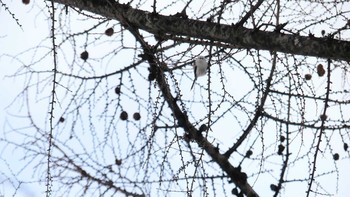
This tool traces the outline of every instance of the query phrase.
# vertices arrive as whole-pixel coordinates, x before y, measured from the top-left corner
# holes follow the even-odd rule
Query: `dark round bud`
[[[156,79],[157,69],[155,66],[151,66],[147,69],[149,70],[148,80],[151,81],[155,80]],[[147,56],[142,58],[145,59],[143,58],[149,59],[146,54],[144,55]]]
[[[278,187],[276,185],[272,184],[271,183],[270,188],[272,191],[277,191],[278,189]]]
[[[238,189],[237,188],[233,188],[231,192],[233,195],[238,195],[239,193],[238,194]]]
[[[105,34],[108,36],[112,36],[114,33],[114,29],[112,28],[107,28],[109,29],[105,30]]]
[[[248,158],[250,158],[250,157],[253,153],[253,151],[251,150],[249,150],[247,151],[245,156]]]
[[[318,64],[317,69],[317,73],[319,77],[320,77],[324,76],[325,72],[325,69],[324,69],[322,64]]]
[[[156,76],[154,73],[150,73],[148,76],[148,80],[151,81],[155,80]]]
[[[115,159],[115,164],[119,166],[122,164],[122,160],[120,159]]]
[[[124,121],[128,119],[128,113],[126,111],[122,111],[124,112],[121,112],[120,117],[120,119]]]
[[[325,121],[327,119],[327,115],[324,114],[320,115],[320,117],[321,121]]]
[[[83,177],[87,176],[87,172],[85,170],[81,170],[81,174]]]
[[[63,123],[65,120],[65,118],[61,117],[60,116],[59,122]]]
[[[86,51],[85,51],[80,54],[80,58],[84,60],[85,61],[88,59],[89,55],[90,54]]]
[[[334,161],[335,160],[339,160],[339,154],[337,153],[336,152],[333,156]]]
[[[118,85],[115,89],[115,93],[119,95],[121,91],[120,85],[119,87]]]
[[[281,135],[280,138],[280,142],[284,142],[286,138],[284,137],[286,136]]]
[[[135,119],[136,121],[140,120],[141,116],[140,117],[140,113],[136,112],[133,114],[134,121]]]
[[[208,128],[206,124],[202,124],[199,129],[200,134],[202,132],[208,131],[207,130]]]
[[[22,3],[26,5],[28,5],[30,2],[30,0],[22,0]]]
[[[304,80],[311,80],[312,76],[311,74],[305,74],[304,78],[306,79]]]
[[[348,148],[348,144],[346,143],[344,143],[343,147],[346,152]]]
[[[285,145],[284,147],[281,143],[278,147],[278,155],[282,155],[283,152],[285,148]]]

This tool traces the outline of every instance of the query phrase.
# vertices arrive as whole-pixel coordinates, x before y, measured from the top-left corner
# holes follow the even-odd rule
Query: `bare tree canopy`
[[[23,185],[34,183],[20,178],[30,170],[47,196],[283,196],[331,196],[347,190],[342,186],[350,156],[348,146],[350,139],[350,88],[348,78],[350,55],[350,3],[345,1],[239,1],[223,0],[201,1],[197,0],[181,1],[133,0],[129,1],[99,0],[59,0],[31,2],[23,0],[24,5],[34,5],[41,11],[30,10],[47,17],[49,31],[35,35],[43,40],[34,47],[17,54],[1,54],[0,59],[10,59],[19,69],[10,77],[24,82],[23,88],[7,110],[16,113],[4,126],[4,132],[0,139],[2,144],[2,162],[6,164],[2,182],[11,185],[15,195]],[[6,155],[13,150],[19,151],[19,156],[24,162],[18,171],[7,162]],[[2,8],[25,33],[27,24],[23,25],[11,6],[0,0]]]

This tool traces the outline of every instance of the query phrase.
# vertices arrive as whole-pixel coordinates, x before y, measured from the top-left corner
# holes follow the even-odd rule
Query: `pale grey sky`
[[[2,135],[10,129],[7,121],[10,119],[12,124],[21,125],[22,121],[18,121],[12,116],[18,116],[18,109],[11,108],[7,109],[6,107],[11,104],[14,98],[22,91],[26,77],[22,76],[13,78],[4,77],[14,74],[21,66],[27,62],[32,62],[32,52],[25,52],[30,48],[35,47],[45,38],[49,36],[50,23],[47,19],[47,15],[46,10],[40,10],[36,5],[32,4],[25,6],[19,1],[8,1],[8,6],[23,27],[21,28],[17,25],[15,20],[1,6],[0,10],[0,15],[2,27],[6,27],[0,29],[0,81],[0,126]],[[5,169],[0,176],[0,181],[4,179],[4,174],[11,176],[10,167],[15,174],[22,167],[23,161],[19,160],[21,152],[20,150],[13,151],[12,147],[8,147],[4,149],[3,145],[0,145],[1,150],[5,150],[1,152],[0,169]],[[350,161],[349,158],[337,161],[338,166],[341,173],[339,179],[339,190],[337,196],[344,197],[350,194],[349,180],[350,174],[349,165],[350,167]],[[45,191],[45,184],[38,185],[34,183],[32,184],[24,184],[15,196],[42,196]],[[0,188],[0,195],[8,196],[13,194],[13,190],[9,190],[9,184],[3,184]],[[37,176],[33,176],[33,174],[26,169],[20,176],[26,176],[26,180],[36,182]],[[295,187],[295,193],[301,196],[305,193],[306,188]],[[262,196],[268,196],[272,194],[268,187],[266,190],[266,195],[262,193]],[[335,185],[335,180],[333,176],[329,183],[331,185]],[[21,53],[20,59],[10,57]],[[50,61],[47,65],[50,66]],[[22,139],[15,139],[20,141]]]

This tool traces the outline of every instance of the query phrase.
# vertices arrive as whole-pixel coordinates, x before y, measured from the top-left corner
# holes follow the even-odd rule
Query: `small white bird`
[[[198,77],[206,75],[207,70],[208,66],[208,64],[205,59],[205,57],[201,56],[199,56],[195,61],[193,65],[194,73],[194,77],[195,77],[192,84],[191,89],[191,91]]]

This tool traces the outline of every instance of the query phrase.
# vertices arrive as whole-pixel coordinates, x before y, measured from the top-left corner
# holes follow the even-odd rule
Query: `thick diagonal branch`
[[[54,0],[55,2],[79,8],[108,18],[118,20],[115,15],[121,15],[126,19],[134,26],[154,34],[163,34],[179,36],[187,36],[195,38],[206,39],[230,45],[233,48],[239,48],[263,50],[275,51],[280,52],[298,55],[309,56],[338,60],[350,61],[350,42],[346,41],[337,40],[329,38],[316,38],[312,36],[302,36],[291,34],[285,34],[278,32],[270,32],[253,29],[248,29],[241,26],[237,27],[232,25],[227,25],[208,22],[189,19],[171,16],[167,16],[135,9],[127,5],[121,4],[111,0]]]
[[[134,36],[139,43],[140,43],[145,54],[144,59],[145,57],[148,62],[151,68],[152,66],[156,74],[156,79],[158,86],[162,92],[163,97],[164,97],[177,120],[179,124],[199,146],[205,150],[207,154],[211,156],[211,157],[231,179],[235,184],[246,196],[251,197],[258,197],[258,195],[247,181],[247,176],[245,173],[241,172],[240,168],[234,166],[229,162],[228,158],[221,154],[220,153],[217,148],[204,137],[202,135],[190,122],[186,113],[181,110],[176,100],[172,94],[168,84],[163,70],[159,68],[160,63],[159,62],[153,53],[152,49],[139,33],[137,28],[130,24],[123,16],[119,15],[121,21],[123,21],[124,25]]]

